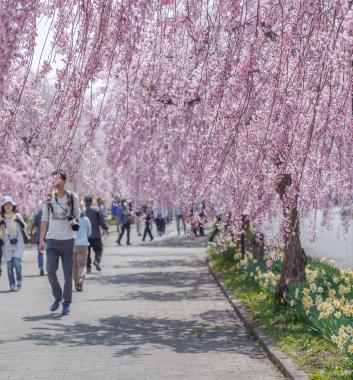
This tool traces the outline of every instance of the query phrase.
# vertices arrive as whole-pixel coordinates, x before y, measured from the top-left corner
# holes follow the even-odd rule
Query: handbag
[[[28,244],[32,242],[32,240],[30,234],[24,229],[26,228],[21,228],[21,232],[23,237],[24,243],[24,244]]]
[[[31,233],[30,236],[31,240],[31,244],[37,244],[36,233]]]

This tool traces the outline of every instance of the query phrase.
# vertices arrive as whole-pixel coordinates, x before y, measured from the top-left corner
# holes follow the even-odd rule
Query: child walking
[[[80,227],[75,238],[74,262],[73,271],[73,276],[75,287],[78,292],[82,292],[83,288],[84,276],[84,271],[86,267],[87,258],[88,254],[88,248],[90,244],[88,239],[92,232],[91,222],[87,216],[85,216],[85,213],[82,209],[80,220]]]

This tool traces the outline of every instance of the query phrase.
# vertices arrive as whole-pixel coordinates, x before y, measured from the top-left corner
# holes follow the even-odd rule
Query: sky
[[[51,43],[53,39],[53,32],[49,31],[50,27],[50,19],[45,17],[38,22],[37,29],[36,47],[35,48],[31,70],[36,73],[39,61],[42,63],[47,59],[50,53],[51,49]],[[56,61],[53,60],[51,61],[52,69],[47,78],[50,82],[54,82],[56,78],[56,69],[63,67],[60,61],[60,57],[56,57]],[[42,56],[40,61],[41,51],[43,50]],[[47,41],[45,41],[48,33],[49,32],[48,36]]]

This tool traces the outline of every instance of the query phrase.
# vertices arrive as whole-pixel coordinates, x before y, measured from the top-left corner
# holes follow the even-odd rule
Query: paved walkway
[[[234,380],[283,379],[249,336],[243,325],[228,306],[205,266],[205,251],[198,242],[173,237],[153,244],[137,245],[137,237],[133,238],[134,247],[116,247],[112,236],[106,243],[102,273],[94,273],[89,276],[83,293],[75,293],[71,316],[62,317],[57,313],[49,313],[48,308],[52,300],[47,279],[38,277],[34,252],[27,252],[23,265],[24,277],[23,291],[9,294],[6,273],[0,279],[0,379],[23,380],[78,380],[82,379],[133,380],[169,380],[173,379],[188,380],[230,379]]]

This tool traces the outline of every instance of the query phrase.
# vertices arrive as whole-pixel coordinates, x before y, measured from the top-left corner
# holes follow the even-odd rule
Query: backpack
[[[73,192],[66,190],[66,192],[68,199],[68,206],[70,210],[70,215],[73,215],[74,207],[74,197]],[[50,214],[50,210],[53,214],[53,206],[51,202],[52,198],[52,196],[51,195],[51,199],[49,203],[47,203],[48,210]],[[54,196],[56,200],[57,202],[57,197],[56,192]]]

